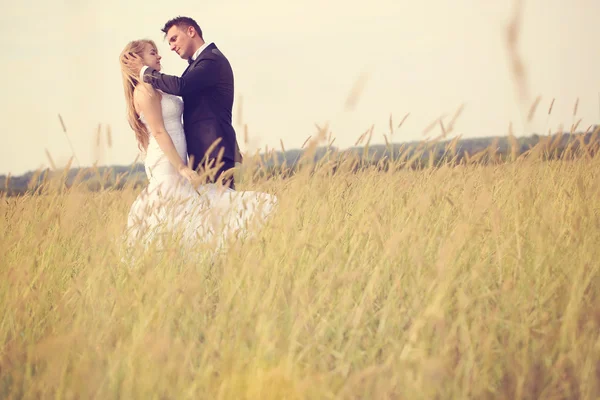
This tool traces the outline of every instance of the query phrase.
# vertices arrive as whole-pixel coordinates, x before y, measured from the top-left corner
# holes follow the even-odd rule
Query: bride
[[[251,223],[256,222],[260,226],[273,211],[277,203],[277,198],[271,194],[249,191],[236,191],[222,185],[208,183],[197,186],[193,183],[200,178],[189,166],[186,142],[182,120],[183,102],[180,98],[155,89],[151,85],[140,81],[137,75],[125,62],[124,54],[134,53],[143,59],[144,63],[160,71],[160,56],[154,42],[150,40],[138,40],[129,43],[121,53],[120,61],[129,123],[135,134],[140,150],[145,152],[144,167],[149,183],[132,204],[127,221],[127,243],[129,247],[141,242],[147,244],[155,240],[162,246],[177,237],[183,240],[182,244],[186,251],[202,243],[212,246],[213,250],[220,250],[232,236],[248,233]]]

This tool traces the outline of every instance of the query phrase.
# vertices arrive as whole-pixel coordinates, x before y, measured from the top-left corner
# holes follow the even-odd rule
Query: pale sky
[[[235,124],[242,151],[277,147],[298,148],[316,131],[315,124],[330,124],[336,147],[352,147],[362,133],[375,125],[372,143],[383,143],[391,113],[396,125],[406,113],[411,113],[402,128],[394,133],[393,142],[421,139],[424,128],[444,113],[446,123],[463,102],[465,106],[453,132],[467,138],[507,134],[511,120],[517,136],[554,131],[562,124],[570,130],[574,105],[579,97],[577,117],[583,130],[600,122],[600,23],[600,0],[525,0],[519,50],[527,73],[530,105],[539,94],[542,98],[536,118],[528,129],[521,118],[528,110],[519,106],[506,46],[506,26],[512,15],[514,1],[452,0],[372,0],[365,2],[342,0],[270,0],[201,2],[189,0],[175,2],[147,1],[29,0],[18,2],[3,0],[0,28],[2,91],[0,119],[3,123],[0,174],[18,174],[47,165],[46,148],[61,168],[72,153],[57,116],[62,114],[77,157],[83,167],[98,161],[100,165],[130,164],[139,155],[133,133],[127,124],[118,57],[126,42],[140,38],[154,38],[162,55],[163,72],[180,75],[187,63],[169,50],[160,29],[169,18],[182,14],[195,18],[203,30],[206,41],[214,41],[233,64],[236,87],[235,117],[243,97],[243,123],[248,124],[250,143],[245,145],[242,125]],[[344,104],[357,79],[365,72],[369,75],[355,109],[345,111]],[[103,137],[101,149],[95,144],[98,124],[112,127],[112,149]],[[552,98],[556,98],[552,115],[547,121],[547,112]]]

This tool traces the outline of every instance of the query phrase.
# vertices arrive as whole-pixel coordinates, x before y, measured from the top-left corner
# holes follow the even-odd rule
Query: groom
[[[188,60],[189,66],[180,77],[163,74],[147,66],[143,66],[140,59],[136,62],[140,72],[140,78],[163,92],[182,97],[184,104],[183,120],[189,157],[192,161],[191,168],[195,170],[205,166],[210,170],[209,181],[214,182],[221,179],[225,185],[235,190],[233,171],[236,162],[242,161],[232,121],[232,110],[234,98],[234,76],[229,61],[213,43],[206,43],[203,38],[201,29],[193,19],[188,17],[178,17],[168,21],[162,29],[172,51],[176,52],[182,59]],[[223,156],[218,159],[221,151]],[[218,167],[214,176],[215,167]]]

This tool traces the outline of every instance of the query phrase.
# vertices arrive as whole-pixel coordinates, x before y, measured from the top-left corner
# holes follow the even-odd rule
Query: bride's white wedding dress
[[[144,163],[149,184],[138,196],[130,208],[127,225],[127,245],[133,246],[141,242],[145,244],[154,240],[161,247],[178,238],[177,246],[189,250],[202,244],[207,244],[215,251],[222,250],[227,241],[237,236],[251,234],[253,229],[259,228],[273,211],[277,203],[277,197],[266,193],[250,191],[237,191],[217,184],[203,184],[196,188],[180,175],[167,158],[151,134]],[[187,160],[187,148],[182,118],[184,104],[180,98],[160,91],[164,125],[182,159]],[[150,131],[143,114],[139,118]]]

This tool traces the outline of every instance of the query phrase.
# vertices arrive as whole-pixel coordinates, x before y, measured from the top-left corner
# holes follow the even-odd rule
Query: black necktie
[[[188,60],[188,64],[190,64],[194,61],[193,58],[190,57]]]

